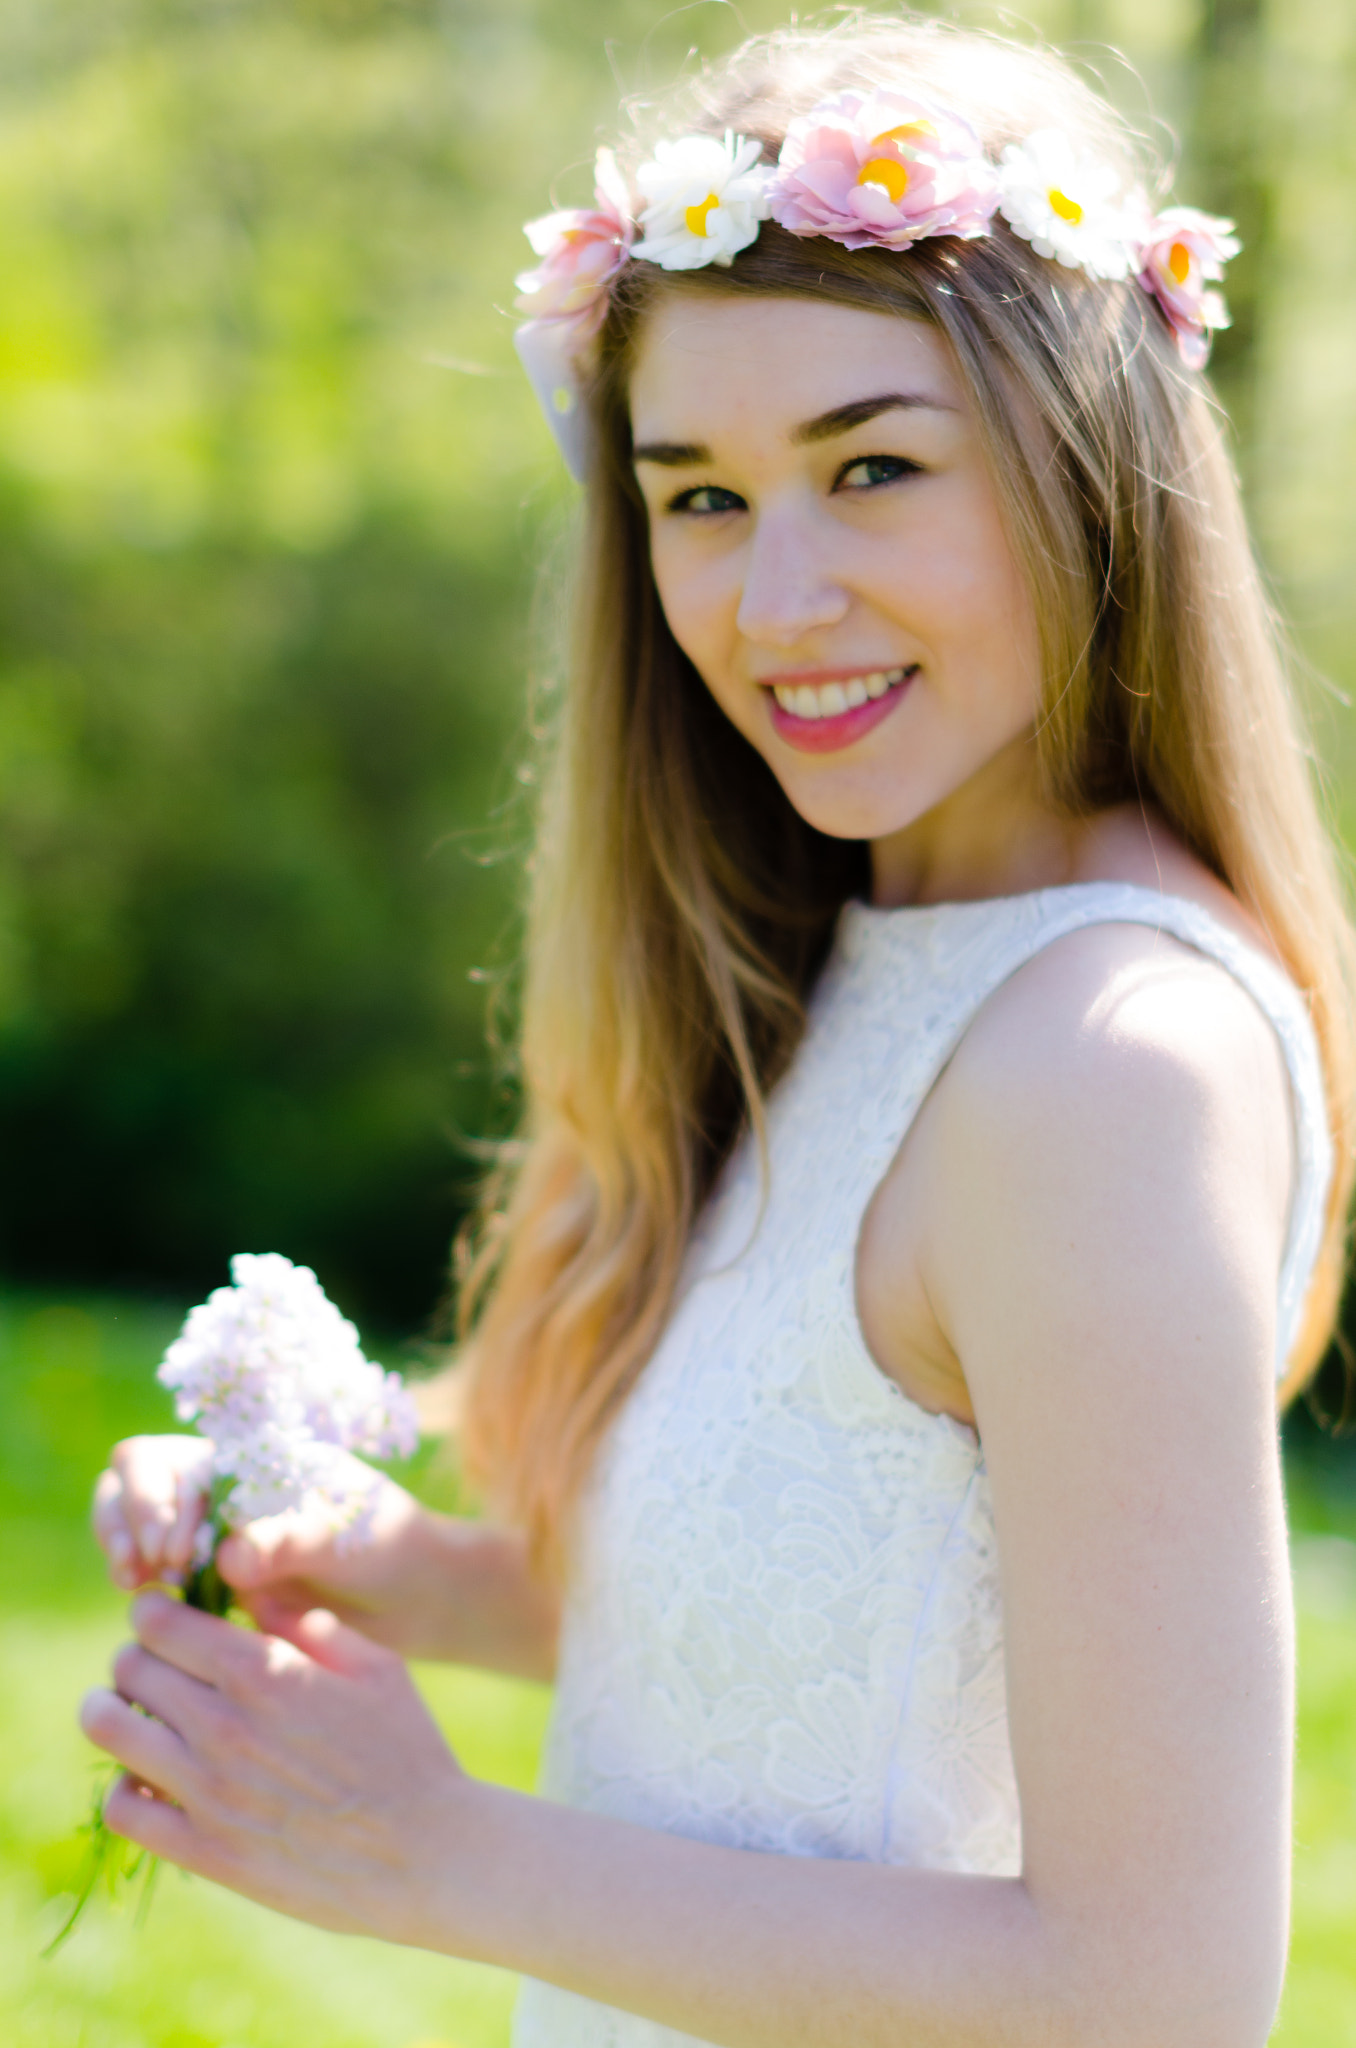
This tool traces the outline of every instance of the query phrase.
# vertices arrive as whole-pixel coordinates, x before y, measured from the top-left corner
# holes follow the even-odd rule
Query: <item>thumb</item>
[[[403,1662],[395,1653],[380,1646],[345,1624],[328,1609],[290,1610],[280,1606],[269,1613],[269,1632],[293,1644],[313,1661],[338,1675],[357,1680],[385,1675]]]
[[[228,1535],[221,1544],[215,1561],[222,1577],[237,1590],[247,1591],[284,1578],[309,1576],[323,1561],[333,1564],[334,1530],[322,1520],[291,1514],[260,1519]]]

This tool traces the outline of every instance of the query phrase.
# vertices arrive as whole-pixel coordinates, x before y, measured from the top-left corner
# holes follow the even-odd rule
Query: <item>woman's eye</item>
[[[744,502],[737,494],[716,486],[698,486],[680,493],[671,501],[668,510],[674,513],[691,513],[710,516],[744,508]]]
[[[874,488],[894,481],[903,476],[921,473],[921,465],[907,458],[884,455],[874,455],[857,459],[844,467],[839,473],[835,483],[835,489],[861,490]]]

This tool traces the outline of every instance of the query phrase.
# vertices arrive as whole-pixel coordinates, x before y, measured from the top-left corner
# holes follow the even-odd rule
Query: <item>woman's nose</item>
[[[839,623],[849,610],[849,594],[837,580],[810,523],[790,513],[760,518],[750,539],[737,621],[738,630],[747,640],[778,646],[793,646],[815,630]]]

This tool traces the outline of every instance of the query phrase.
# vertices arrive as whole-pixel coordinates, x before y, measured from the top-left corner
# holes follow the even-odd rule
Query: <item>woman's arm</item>
[[[405,1656],[473,1664],[519,1676],[549,1679],[554,1667],[557,1604],[528,1571],[525,1543],[514,1533],[432,1512],[394,1482],[380,1478],[361,1540],[339,1538],[322,1516],[288,1515],[258,1521],[224,1541],[217,1563],[259,1625],[273,1630],[286,1615],[323,1605],[358,1631]],[[146,1436],[121,1441],[95,1489],[94,1526],[116,1582],[131,1591],[189,1568],[195,1533],[204,1513],[209,1448],[200,1437]]]
[[[976,1039],[949,1075],[926,1265],[929,1291],[966,1370],[983,1434],[1002,1542],[1012,1727],[1027,1854],[1021,1879],[990,1879],[725,1850],[555,1807],[466,1780],[436,1739],[396,1660],[314,1615],[286,1622],[293,1648],[148,1599],[113,1693],[90,1697],[86,1729],[178,1807],[119,1789],[109,1819],[138,1842],[308,1919],[513,1967],[732,2048],[1263,2048],[1275,2008],[1285,1943],[1290,1723],[1290,1632],[1272,1392],[1273,1301],[1285,1210],[1285,1096],[1269,1034],[1246,1002],[1187,967],[1106,998],[1105,976],[1082,1005],[1042,1000],[1038,972],[1004,995],[1005,1028]]]
[[[554,1675],[559,1604],[529,1569],[525,1541],[518,1533],[430,1510],[388,1481],[364,1540],[337,1546],[331,1531],[293,1516],[255,1524],[224,1542],[218,1561],[223,1575],[261,1628],[277,1632],[287,1616],[323,1606],[353,1628],[404,1657],[478,1666],[513,1676],[549,1681]]]

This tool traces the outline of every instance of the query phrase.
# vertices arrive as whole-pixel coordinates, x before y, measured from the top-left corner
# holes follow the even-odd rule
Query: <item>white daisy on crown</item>
[[[766,162],[760,141],[737,134],[693,134],[659,143],[628,184],[609,150],[597,152],[595,210],[565,210],[529,223],[525,231],[541,264],[518,277],[518,310],[528,316],[514,340],[569,464],[580,475],[586,465],[586,429],[578,399],[581,374],[606,315],[610,287],[627,262],[648,261],[670,271],[730,265],[769,219],[796,237],[824,237],[850,248],[904,252],[926,238],[987,238],[999,218],[1039,256],[1102,283],[1135,279],[1158,308],[1189,370],[1205,366],[1212,332],[1229,322],[1218,284],[1225,261],[1239,250],[1231,222],[1178,206],[1156,214],[1141,189],[1125,187],[1116,168],[1053,128],[1038,129],[990,162],[975,131],[957,113],[925,97],[892,90],[838,92],[789,124],[776,164]]]
[[[651,261],[668,270],[686,270],[716,264],[728,268],[737,252],[753,243],[768,212],[768,177],[760,165],[762,145],[728,132],[722,142],[708,136],[694,135],[658,144],[654,157],[639,167],[635,179],[645,203],[637,221],[643,238],[630,246],[631,258]]]
[[[1077,151],[1063,131],[1048,128],[1033,132],[1023,143],[1010,145],[1003,151],[999,208],[1015,234],[1028,241],[1037,254],[1099,280],[1118,281],[1127,278],[1135,264],[1137,249],[1127,200],[1121,196],[1116,170],[1090,153]]]

